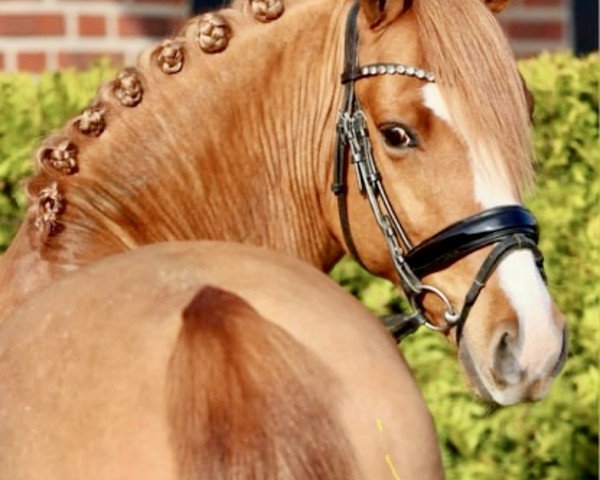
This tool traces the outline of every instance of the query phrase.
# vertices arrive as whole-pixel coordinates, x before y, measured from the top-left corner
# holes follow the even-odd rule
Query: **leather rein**
[[[381,63],[358,66],[358,40],[357,15],[360,6],[357,2],[349,11],[346,27],[344,72],[340,78],[344,87],[344,97],[337,124],[337,143],[334,161],[334,174],[332,190],[337,197],[340,221],[348,252],[367,270],[361,259],[351,233],[347,205],[348,186],[346,180],[350,163],[355,171],[360,192],[369,202],[372,212],[385,240],[402,288],[413,310],[407,315],[394,315],[384,320],[396,339],[400,340],[423,325],[445,333],[456,327],[456,342],[460,341],[462,331],[470,311],[482,290],[501,261],[514,250],[530,250],[544,279],[543,257],[537,246],[539,235],[538,225],[532,213],[517,204],[491,208],[453,224],[416,246],[412,244],[395,212],[384,187],[382,178],[375,163],[365,115],[355,94],[354,82],[378,75],[405,75],[431,83],[435,82],[435,74],[413,66],[393,63]],[[423,283],[421,279],[430,274],[444,269],[473,252],[491,245],[495,245],[480,268],[464,300],[462,308],[458,311],[444,291],[434,285]],[[445,326],[435,325],[428,316],[422,303],[424,294],[433,294],[443,301]]]

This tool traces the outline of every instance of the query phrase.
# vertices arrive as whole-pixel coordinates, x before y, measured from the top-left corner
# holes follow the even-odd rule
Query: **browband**
[[[378,75],[402,75],[412,77],[430,82],[435,82],[435,76],[434,74],[423,69],[414,67],[410,65],[390,63],[376,63],[363,66],[359,68],[357,67],[342,74],[341,79],[342,84],[346,84],[363,78],[366,78]]]

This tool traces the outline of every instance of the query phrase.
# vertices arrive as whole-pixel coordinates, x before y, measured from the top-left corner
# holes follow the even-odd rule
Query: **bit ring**
[[[461,318],[461,314],[452,304],[448,297],[438,288],[432,285],[426,284],[422,284],[420,287],[420,291],[418,295],[412,296],[410,300],[413,309],[417,310],[421,310],[417,297],[424,293],[431,293],[438,297],[443,303],[445,308],[444,319],[446,321],[446,325],[440,326],[433,324],[425,314],[422,316],[426,319],[423,325],[432,330],[442,332],[447,332],[459,322]]]

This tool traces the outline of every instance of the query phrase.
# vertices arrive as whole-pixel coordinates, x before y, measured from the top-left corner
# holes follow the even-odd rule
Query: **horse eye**
[[[386,143],[389,147],[400,149],[416,147],[418,144],[415,135],[405,126],[398,124],[386,124],[380,127],[380,131]]]

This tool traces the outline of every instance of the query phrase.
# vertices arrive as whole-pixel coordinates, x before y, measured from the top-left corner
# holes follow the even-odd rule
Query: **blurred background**
[[[70,67],[85,68],[95,58],[108,55],[117,63],[133,64],[137,53],[156,40],[174,32],[182,19],[193,13],[221,6],[221,0],[1,0],[0,5],[0,69],[7,71],[25,71],[37,73],[47,69],[60,69]],[[533,56],[540,52],[571,49],[579,53],[588,52],[598,48],[598,2],[594,0],[513,0],[512,5],[500,17],[511,40],[515,53],[520,58]]]
[[[410,364],[435,420],[448,480],[563,480],[598,479],[598,397],[600,386],[598,355],[600,328],[600,149],[598,126],[600,59],[598,48],[598,4],[596,0],[513,0],[511,6],[499,16],[519,61],[519,67],[536,100],[534,126],[538,176],[537,189],[525,202],[540,222],[550,288],[554,298],[569,318],[569,357],[549,396],[541,402],[497,409],[475,399],[461,378],[455,353],[441,335],[422,330],[405,341],[400,347]],[[0,0],[0,255],[7,248],[28,204],[21,183],[34,170],[31,158],[45,136],[58,129],[89,104],[101,82],[114,77],[118,65],[133,64],[140,50],[175,32],[186,16],[221,5],[218,0]],[[330,275],[378,315],[401,312],[405,306],[392,284],[372,277],[347,258]]]

